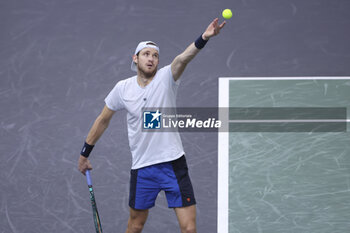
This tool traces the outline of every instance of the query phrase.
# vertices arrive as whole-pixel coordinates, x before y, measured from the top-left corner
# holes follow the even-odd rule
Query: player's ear
[[[133,55],[132,60],[133,58],[133,62],[137,64],[138,58],[138,56],[137,55]]]

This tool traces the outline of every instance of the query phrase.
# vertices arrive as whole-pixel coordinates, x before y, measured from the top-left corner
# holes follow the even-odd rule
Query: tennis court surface
[[[263,78],[219,78],[219,107],[230,109],[220,114],[220,119],[227,122],[228,132],[220,132],[218,138],[218,233],[253,233],[257,232],[310,233],[349,232],[350,226],[350,139],[347,126],[350,101],[350,77],[300,77]]]

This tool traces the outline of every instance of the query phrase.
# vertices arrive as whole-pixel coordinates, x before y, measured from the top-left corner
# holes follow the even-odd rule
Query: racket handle
[[[88,170],[87,169],[85,175],[86,173],[87,182],[88,186],[92,186],[92,183],[90,175],[90,171]]]

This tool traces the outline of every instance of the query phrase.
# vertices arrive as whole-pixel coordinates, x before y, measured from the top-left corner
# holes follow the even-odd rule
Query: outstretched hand
[[[217,18],[210,23],[206,30],[203,34],[202,36],[204,40],[208,40],[210,38],[219,34],[221,29],[223,28],[226,23],[226,21],[224,21],[219,25],[218,23],[219,19]]]

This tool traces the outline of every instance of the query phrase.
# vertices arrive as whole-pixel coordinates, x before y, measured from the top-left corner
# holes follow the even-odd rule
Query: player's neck
[[[142,87],[146,87],[153,79],[155,75],[155,73],[151,75],[146,75],[146,74],[142,72],[138,72],[137,79],[137,83]]]

